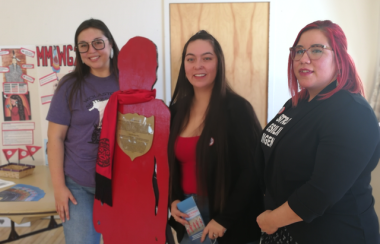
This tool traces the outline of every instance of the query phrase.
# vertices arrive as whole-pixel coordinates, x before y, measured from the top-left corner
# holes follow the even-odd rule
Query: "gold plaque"
[[[152,145],[153,138],[154,132],[154,115],[148,118],[143,116],[136,113],[132,114],[129,113],[125,114],[118,112],[117,130],[116,134],[117,138],[117,142],[120,148],[130,157],[132,161],[137,157],[141,156],[147,153],[150,149]]]

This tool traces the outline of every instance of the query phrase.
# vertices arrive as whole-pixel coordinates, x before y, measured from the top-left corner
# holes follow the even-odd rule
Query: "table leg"
[[[9,236],[8,241],[11,241],[19,239],[19,235],[17,233],[15,229],[15,225],[14,221],[11,220],[11,231]]]
[[[49,224],[47,228],[48,229],[53,229],[60,226],[62,225],[58,225],[55,220],[53,215],[52,217],[51,215]]]

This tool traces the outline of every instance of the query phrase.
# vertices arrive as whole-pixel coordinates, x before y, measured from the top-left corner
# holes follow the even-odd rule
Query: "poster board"
[[[17,162],[36,165],[41,164],[47,164],[46,148],[48,121],[46,121],[46,116],[48,112],[50,103],[58,83],[64,75],[72,71],[75,63],[75,57],[74,46],[70,44],[64,45],[10,46],[0,46],[0,69],[1,93],[2,97],[1,101],[2,115],[0,116],[1,130],[0,136],[1,138],[0,149],[2,149],[0,164],[5,164],[9,162]]]

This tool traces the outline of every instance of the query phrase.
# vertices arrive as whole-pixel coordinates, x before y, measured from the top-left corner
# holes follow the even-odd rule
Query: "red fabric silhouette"
[[[113,152],[113,159],[110,163],[111,176],[107,171],[98,170],[101,165],[97,164],[97,190],[102,187],[98,182],[99,177],[109,183],[112,187],[111,194],[104,193],[97,196],[94,203],[93,216],[93,221],[96,231],[103,234],[104,244],[123,243],[150,243],[165,244],[165,231],[168,214],[168,199],[169,171],[167,155],[167,146],[169,134],[170,112],[166,105],[161,100],[153,99],[145,102],[130,104],[118,104],[117,111],[123,114],[129,113],[142,115],[148,118],[154,115],[154,130],[152,146],[147,153],[132,160],[115,142]],[[151,91],[156,80],[157,58],[156,46],[148,39],[141,37],[136,37],[129,40],[127,44],[120,50],[118,64],[119,72],[120,91],[143,90]],[[110,204],[103,200],[104,194],[112,199]],[[155,195],[154,188],[156,182],[159,195]],[[156,181],[154,182],[155,167],[157,168]],[[104,117],[102,130],[104,130]],[[102,150],[100,144],[98,150]],[[109,108],[107,103],[106,112]]]

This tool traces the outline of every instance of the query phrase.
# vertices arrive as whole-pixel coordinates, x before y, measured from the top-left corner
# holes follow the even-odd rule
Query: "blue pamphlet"
[[[196,204],[193,196],[192,196],[177,204],[177,207],[180,211],[189,215],[189,216],[190,217],[185,219],[189,222],[189,226],[185,226],[189,237],[192,243],[197,244],[212,244],[211,240],[210,240],[207,235],[204,241],[205,242],[201,242],[201,238],[205,227],[205,224],[202,218],[199,210]]]

